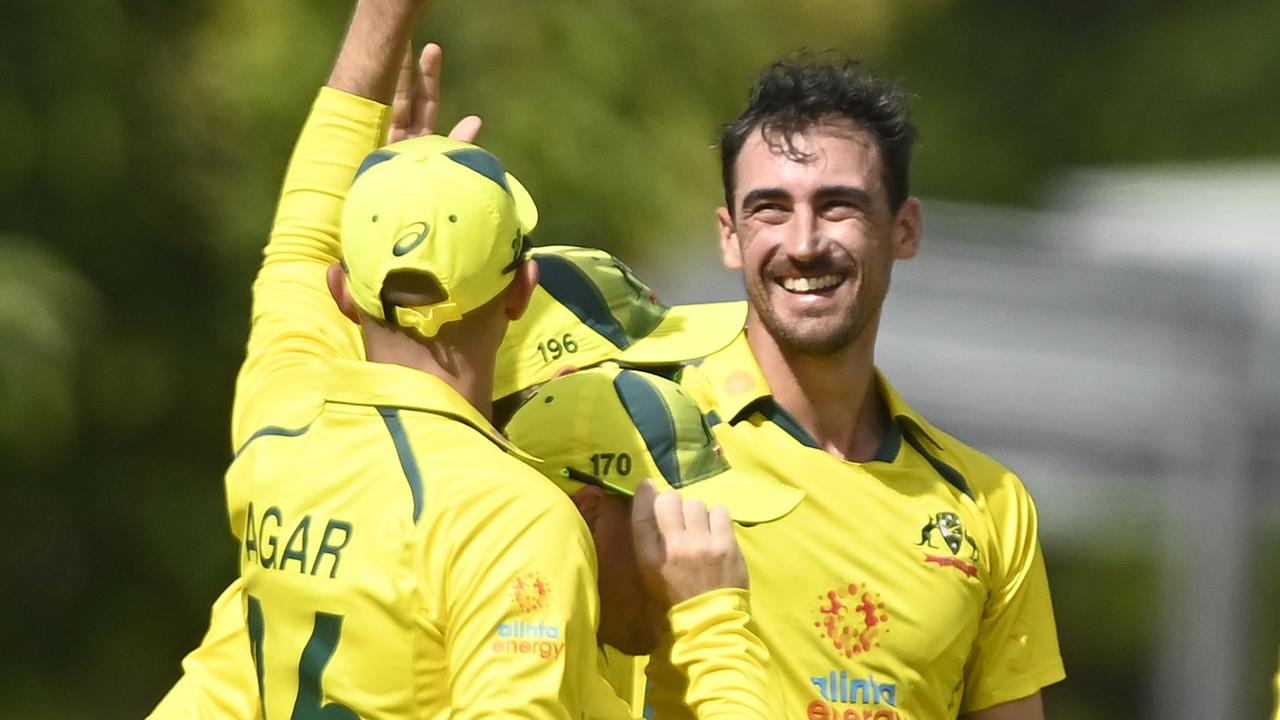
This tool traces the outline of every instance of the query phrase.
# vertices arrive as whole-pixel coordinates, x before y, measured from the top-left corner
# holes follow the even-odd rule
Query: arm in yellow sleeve
[[[259,717],[260,705],[257,688],[257,680],[250,657],[250,644],[242,604],[242,582],[238,577],[222,594],[213,605],[210,626],[199,647],[187,655],[182,662],[183,675],[148,716],[149,720],[231,719],[236,720],[254,720]]]
[[[362,351],[357,327],[340,313],[327,288],[326,271],[340,258],[339,231],[342,206],[355,173],[365,156],[377,147],[384,134],[389,109],[385,105],[328,87],[321,89],[295,147],[286,175],[264,260],[253,286],[252,326],[245,359],[238,376],[232,416],[232,450],[238,449],[256,432],[269,425],[292,421],[303,423],[309,420],[308,404],[315,404],[318,393],[309,384],[319,382],[316,359],[359,359]]]
[[[256,431],[282,423],[306,424],[313,414],[307,404],[316,395],[312,386],[318,382],[314,359],[359,359],[360,345],[356,328],[341,316],[327,290],[326,269],[339,259],[338,229],[347,192],[361,161],[384,140],[400,62],[414,23],[426,4],[424,0],[358,0],[326,87],[320,91],[290,161],[262,267],[254,286],[252,329],[245,362],[238,378],[232,416],[232,450],[239,449]]]
[[[599,659],[599,673],[616,696],[628,705],[632,720],[643,720],[646,684],[645,667],[648,660],[647,656],[634,656],[628,655],[609,645],[605,644],[600,646]]]
[[[322,88],[301,133],[286,175],[281,199],[262,267],[254,285],[253,323],[245,361],[238,377],[233,414],[233,447],[238,450],[253,433],[284,418],[307,417],[308,406],[318,401],[319,391],[309,392],[306,383],[319,380],[316,358],[356,358],[361,352],[357,327],[340,314],[326,287],[325,272],[338,258],[338,228],[342,202],[360,161],[379,143],[387,107],[331,88]],[[183,676],[152,713],[154,718],[201,717],[253,718],[258,712],[257,684],[248,653],[248,639],[237,580],[214,604],[210,627],[200,646],[183,660]]]
[[[993,560],[991,585],[971,658],[966,668],[961,715],[1028,698],[1039,693],[1042,688],[1065,677],[1057,639],[1056,628],[1043,556],[1037,538],[1038,526],[1036,512],[1032,499],[1016,476],[1006,472],[999,487],[985,495],[999,552]]]
[[[653,716],[659,720],[692,720],[696,717],[684,701],[688,687],[688,677],[671,662],[672,648],[674,640],[670,632],[662,634],[658,645],[650,656],[645,671],[649,684],[645,699],[646,708],[653,711]]]
[[[684,699],[687,706],[699,720],[711,720],[715,718],[756,718],[773,720],[785,717],[780,689],[770,678],[768,650],[752,630],[748,590],[738,588],[726,588],[705,593],[675,605],[670,612],[673,641],[670,655],[671,663],[687,680]]]

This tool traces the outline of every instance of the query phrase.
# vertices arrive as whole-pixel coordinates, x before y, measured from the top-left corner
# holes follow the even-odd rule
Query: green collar
[[[333,403],[424,412],[447,417],[469,425],[508,452],[528,460],[536,460],[519,450],[498,431],[483,414],[452,387],[435,375],[395,364],[364,361],[333,360],[329,362],[330,374],[325,393],[326,402]]]

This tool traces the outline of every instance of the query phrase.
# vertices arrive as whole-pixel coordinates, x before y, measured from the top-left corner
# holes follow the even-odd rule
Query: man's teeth
[[[842,279],[840,275],[832,274],[810,278],[805,277],[795,278],[783,278],[780,283],[785,289],[791,292],[810,292],[823,290],[834,286],[840,283]]]

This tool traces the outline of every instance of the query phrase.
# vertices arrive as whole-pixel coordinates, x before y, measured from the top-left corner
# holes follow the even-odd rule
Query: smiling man
[[[749,566],[758,627],[785,685],[787,718],[883,720],[1041,720],[1040,689],[1064,677],[1037,530],[1035,509],[1019,478],[996,462],[935,428],[907,405],[875,366],[876,340],[893,264],[916,255],[921,235],[921,205],[909,192],[909,165],[915,136],[905,93],[852,63],[801,57],[776,64],[760,77],[746,111],[724,130],[721,144],[726,205],[717,212],[723,264],[742,272],[750,306],[746,330],[736,342],[683,374],[682,383],[717,422],[715,431],[733,465],[772,475],[805,491],[806,498],[795,511],[777,522],[737,530]],[[651,664],[651,703],[660,718],[688,717],[679,700],[681,681],[657,652]]]

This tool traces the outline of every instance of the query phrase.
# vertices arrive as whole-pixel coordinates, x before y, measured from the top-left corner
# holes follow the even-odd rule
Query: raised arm
[[[329,80],[317,97],[289,163],[263,263],[253,287],[252,327],[246,357],[238,377],[232,422],[232,450],[239,450],[252,435],[268,427],[304,426],[315,412],[317,393],[310,388],[320,381],[319,359],[358,359],[363,352],[356,326],[341,315],[329,293],[325,278],[328,267],[340,259],[339,230],[342,206],[353,177],[364,157],[382,143],[404,50],[408,45],[412,27],[427,0],[358,0]]]
[[[327,83],[329,87],[388,106],[392,101],[403,58],[404,49],[408,47],[413,25],[427,4],[427,0],[358,0],[352,19]]]
[[[327,87],[320,91],[291,158],[261,269],[253,287],[253,323],[245,360],[237,382],[232,431],[233,449],[239,449],[254,433],[272,424],[304,422],[318,393],[307,393],[307,383],[319,383],[318,358],[359,358],[362,349],[356,326],[341,315],[326,288],[326,269],[339,259],[338,229],[342,204],[360,161],[381,143],[401,56],[389,48],[407,47],[411,27],[426,0],[359,0]],[[259,703],[245,622],[240,580],[235,581],[213,605],[209,630],[200,646],[183,660],[183,675],[153,712],[151,718],[252,718],[258,715]]]

